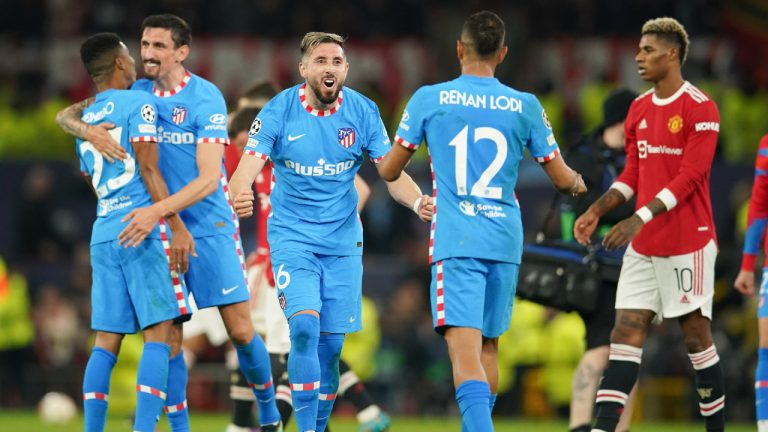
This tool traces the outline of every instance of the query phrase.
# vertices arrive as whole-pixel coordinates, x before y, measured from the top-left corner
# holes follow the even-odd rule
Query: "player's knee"
[[[699,353],[709,348],[713,344],[711,336],[699,334],[688,334],[684,336],[684,342],[689,353]]]
[[[255,333],[252,327],[245,325],[238,325],[231,328],[229,332],[230,338],[235,345],[245,345],[249,344],[254,337]]]
[[[640,347],[643,345],[645,335],[645,331],[619,324],[617,324],[613,329],[611,333],[610,342],[613,344],[622,344]]]
[[[319,342],[319,347],[325,354],[321,357],[327,358],[329,364],[320,366],[326,366],[332,369],[338,368],[338,364],[344,341],[344,334],[332,333],[325,333],[320,335]]]
[[[308,353],[317,349],[320,333],[320,325],[319,318],[313,316],[309,314],[301,314],[292,316],[289,322],[291,344],[292,352],[302,355]]]

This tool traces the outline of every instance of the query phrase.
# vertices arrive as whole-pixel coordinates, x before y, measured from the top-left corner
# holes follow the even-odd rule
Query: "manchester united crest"
[[[667,123],[668,128],[671,133],[675,134],[681,131],[683,127],[683,118],[679,115],[675,115],[668,120],[668,125]]]

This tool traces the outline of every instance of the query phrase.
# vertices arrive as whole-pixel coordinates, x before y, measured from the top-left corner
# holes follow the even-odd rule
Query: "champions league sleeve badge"
[[[251,137],[257,135],[260,131],[262,124],[261,120],[257,117],[258,118],[255,118],[250,127],[248,134]]]

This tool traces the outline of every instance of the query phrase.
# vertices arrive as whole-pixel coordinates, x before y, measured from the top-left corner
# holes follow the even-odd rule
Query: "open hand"
[[[102,156],[112,163],[116,160],[123,160],[127,158],[127,153],[111,134],[110,131],[115,128],[115,124],[105,122],[87,128],[86,133],[86,138]]]

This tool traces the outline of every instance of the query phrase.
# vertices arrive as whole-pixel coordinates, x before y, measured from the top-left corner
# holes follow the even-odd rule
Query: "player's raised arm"
[[[81,121],[82,111],[93,103],[95,98],[91,97],[65,108],[57,113],[56,118],[56,122],[66,133],[79,138],[91,142],[98,151],[111,163],[115,160],[123,160],[128,156],[124,148],[118,144],[108,131],[116,126],[111,123],[105,122],[92,127],[88,123]]]
[[[241,158],[237,168],[230,181],[230,194],[233,205],[239,217],[250,217],[253,213],[253,207],[254,195],[251,186],[257,176],[261,171],[266,163],[266,159],[255,155],[254,153],[245,151]]]

